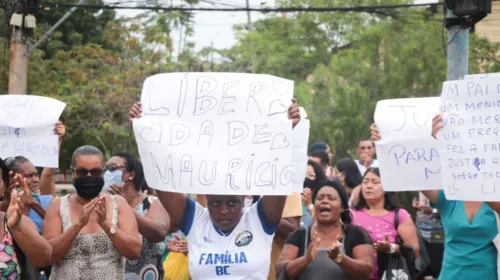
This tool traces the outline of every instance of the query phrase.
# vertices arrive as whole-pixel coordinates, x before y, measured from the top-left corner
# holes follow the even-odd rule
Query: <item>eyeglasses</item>
[[[112,164],[108,164],[110,165],[106,165],[105,169],[111,171],[115,171],[119,169],[124,169],[127,167],[123,165]]]
[[[91,175],[89,176],[98,177],[102,177],[105,171],[105,169],[95,169],[89,170],[84,168],[80,168],[76,169],[77,168],[72,167],[72,170],[76,173],[77,177],[85,177]]]

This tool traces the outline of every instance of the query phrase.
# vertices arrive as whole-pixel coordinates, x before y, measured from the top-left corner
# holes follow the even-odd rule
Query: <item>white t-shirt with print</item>
[[[361,164],[360,160],[357,160],[355,161],[359,169],[362,176],[364,176],[365,173],[367,169],[363,164]],[[374,159],[371,165],[370,164],[370,168],[377,168],[379,167],[379,163],[377,159]]]
[[[244,209],[241,219],[233,231],[226,236],[215,228],[210,218],[208,210],[192,200],[188,199],[185,213],[180,228],[187,237],[189,253],[189,271],[193,280],[204,279],[204,280],[219,279],[263,280],[267,279],[269,271],[271,246],[277,225],[273,226],[268,225],[264,216],[260,200],[251,206]]]

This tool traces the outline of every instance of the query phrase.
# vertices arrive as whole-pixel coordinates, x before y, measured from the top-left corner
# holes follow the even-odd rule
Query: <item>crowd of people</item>
[[[325,141],[311,144],[302,192],[285,196],[199,195],[195,199],[181,193],[154,190],[147,185],[140,157],[120,152],[107,160],[98,148],[84,145],[74,151],[71,161],[71,171],[75,192],[58,198],[55,186],[55,168],[44,168],[40,175],[30,160],[21,156],[0,160],[0,279],[155,279],[185,280],[190,279],[368,279],[373,280],[438,278],[443,279],[498,279],[497,263],[498,253],[493,241],[498,233],[495,212],[500,212],[500,203],[451,201],[446,199],[442,191],[424,191],[416,194],[412,206],[417,213],[414,220],[408,210],[399,204],[395,193],[384,192],[379,168],[386,172],[377,162],[374,142],[381,139],[375,123],[371,128],[371,138],[360,138],[355,158],[336,159],[332,148]],[[294,128],[300,121],[300,110],[294,100],[287,112]],[[142,108],[139,102],[130,107],[129,120],[141,117]],[[54,128],[61,144],[67,128],[59,121]],[[442,128],[440,115],[433,119],[433,137]],[[398,272],[394,272],[394,259],[406,261]]]

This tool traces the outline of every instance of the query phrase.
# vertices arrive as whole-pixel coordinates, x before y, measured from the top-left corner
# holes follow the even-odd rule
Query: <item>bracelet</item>
[[[314,205],[312,204],[311,204],[308,206],[308,210],[312,211],[314,209]]]
[[[338,264],[342,263],[344,256],[345,255],[341,252],[339,252],[339,253],[336,257],[334,261],[334,262]]]

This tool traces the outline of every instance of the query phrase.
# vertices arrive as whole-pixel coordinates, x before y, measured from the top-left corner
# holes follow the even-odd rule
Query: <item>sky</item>
[[[236,41],[234,32],[232,26],[236,24],[247,24],[247,12],[204,12],[196,12],[194,16],[194,28],[195,34],[191,39],[195,44],[195,49],[199,50],[205,47],[209,47],[213,43],[214,48],[222,49],[231,47]],[[200,3],[200,7],[212,7],[226,8],[239,7],[243,8],[246,7],[246,0],[205,0],[208,2],[215,3],[215,5],[208,3]],[[249,0],[250,7],[254,8],[265,7],[274,7],[274,0]],[[132,10],[117,10],[118,16],[133,16],[139,12]],[[263,17],[261,13],[255,12],[251,12],[251,20],[253,21]],[[174,46],[178,46],[179,32],[173,32]],[[170,0],[176,5],[182,4],[182,0]],[[261,6],[261,2],[266,4]]]
[[[194,28],[195,34],[191,39],[195,44],[195,49],[199,50],[205,47],[209,47],[213,43],[214,47],[220,49],[229,48],[236,43],[235,35],[232,26],[236,24],[247,24],[247,12],[196,12],[194,16]],[[242,7],[246,7],[246,0],[200,0],[200,7],[217,7],[221,8]],[[250,7],[256,8],[263,7],[275,7],[275,0],[249,0]],[[131,16],[139,12],[130,10],[117,10],[118,16]],[[413,2],[418,4],[435,3],[440,0],[414,0]],[[251,20],[254,21],[265,16],[257,12],[251,12]],[[179,33],[173,33],[174,42],[174,46],[178,46]],[[182,5],[182,0],[169,0],[175,5]]]

